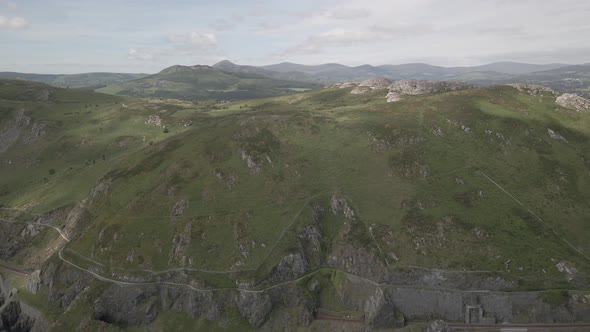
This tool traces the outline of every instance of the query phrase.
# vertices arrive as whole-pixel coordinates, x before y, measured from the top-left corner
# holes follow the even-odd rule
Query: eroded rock
[[[566,93],[556,98],[556,104],[565,108],[573,110],[577,112],[590,112],[590,101],[575,94]]]
[[[331,198],[330,204],[331,210],[332,211],[334,215],[337,215],[341,211],[344,215],[346,219],[354,219],[354,212],[349,206],[345,198],[339,196],[333,195]]]
[[[185,212],[188,208],[189,204],[188,200],[184,199],[177,201],[173,206],[171,210],[170,215],[173,217],[178,217],[183,216]]]
[[[547,93],[556,94],[556,92],[550,88],[540,85],[531,84],[519,83],[516,83],[512,84],[506,84],[506,86],[508,86],[512,87],[516,89],[520,92],[526,93],[530,95],[538,95],[543,93]]]
[[[270,297],[266,294],[254,293],[250,292],[240,291],[236,298],[235,303],[241,315],[253,326],[257,328],[261,327],[265,322],[273,307]]]
[[[444,92],[468,89],[473,87],[463,82],[439,81],[417,80],[400,80],[391,84],[389,87],[390,92],[398,93],[401,95],[417,95],[433,93]]]

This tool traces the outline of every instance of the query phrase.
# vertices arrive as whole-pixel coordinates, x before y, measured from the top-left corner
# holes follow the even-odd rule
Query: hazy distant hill
[[[309,82],[301,82],[282,79],[276,79],[261,75],[257,69],[231,72],[208,66],[195,65],[197,66],[174,66],[164,69],[159,73],[126,83],[113,85],[97,90],[99,92],[114,94],[145,97],[170,98],[193,101],[210,99],[227,100],[249,99],[263,97],[267,97],[286,94],[292,92],[319,87],[320,85]]]
[[[282,63],[258,67],[267,70],[278,72],[292,72],[296,71],[310,75],[311,79],[329,82],[347,80],[359,80],[377,76],[383,76],[393,79],[427,79],[440,80],[464,78],[468,79],[472,77],[477,80],[484,79],[506,79],[511,75],[532,73],[538,71],[554,69],[566,66],[566,64],[553,64],[541,65],[511,62],[498,62],[485,65],[469,67],[444,67],[431,65],[423,63],[412,63],[396,65],[384,65],[378,66],[364,65],[353,67],[333,63],[310,66],[284,62]],[[468,73],[479,73],[476,75],[464,75]]]
[[[0,78],[22,79],[44,83],[58,87],[81,88],[95,88],[112,84],[116,84],[126,82],[147,76],[149,74],[123,73],[111,73],[101,72],[74,74],[39,74],[10,72],[0,72]]]
[[[576,65],[563,67],[555,69],[530,73],[523,75],[519,75],[511,78],[512,81],[534,83],[548,86],[558,91],[565,92],[575,92],[581,95],[590,97],[590,64],[585,64],[583,65]]]

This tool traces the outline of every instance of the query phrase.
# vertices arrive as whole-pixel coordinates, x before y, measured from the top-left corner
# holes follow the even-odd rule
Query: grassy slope
[[[331,194],[344,194],[363,222],[370,226],[385,255],[400,258],[394,265],[417,265],[436,268],[503,270],[505,261],[511,258],[513,273],[524,276],[557,275],[555,261],[570,260],[582,271],[587,272],[587,263],[526,210],[531,209],[558,233],[585,252],[590,252],[587,202],[590,197],[588,136],[590,116],[556,108],[551,95],[531,97],[506,86],[411,98],[387,105],[380,91],[370,95],[350,95],[347,90],[324,89],[296,95],[229,104],[226,109],[196,108],[191,105],[168,105],[153,109],[144,101],[94,94],[64,96],[64,102],[4,104],[11,108],[25,107],[33,118],[56,122],[42,143],[11,149],[1,159],[22,160],[36,156],[40,161],[29,168],[7,168],[2,171],[3,204],[7,206],[30,206],[38,213],[82,199],[101,176],[113,179],[109,198],[93,213],[97,219],[70,248],[111,266],[144,269],[164,269],[182,266],[180,260],[170,259],[175,235],[183,232],[189,222],[191,243],[184,255],[193,259],[192,267],[213,270],[250,269],[262,264],[272,244],[293,220],[297,230],[310,220],[310,205],[328,205]],[[271,265],[293,246],[295,233],[288,231],[269,259]],[[143,123],[149,114],[160,114],[172,130],[167,134]],[[191,202],[183,217],[169,217],[172,205],[183,198]],[[245,151],[262,169],[253,176],[241,156]],[[525,204],[525,209],[483,176],[482,171]],[[560,132],[568,143],[549,138],[547,128]],[[124,148],[118,148],[117,141],[126,136],[138,138]],[[327,229],[340,228],[338,218],[325,219]],[[180,120],[191,118],[194,124],[188,129],[178,125]],[[47,172],[51,167],[58,171],[50,177]],[[102,163],[101,154],[109,157]]]

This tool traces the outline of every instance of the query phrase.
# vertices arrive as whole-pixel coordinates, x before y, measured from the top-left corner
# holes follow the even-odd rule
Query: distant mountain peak
[[[236,64],[226,59],[225,59],[213,65],[212,67],[230,66],[236,66]]]

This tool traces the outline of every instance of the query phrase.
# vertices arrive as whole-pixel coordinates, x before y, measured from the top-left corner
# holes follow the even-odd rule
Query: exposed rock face
[[[360,84],[358,83],[360,82],[344,82],[340,83],[337,83],[330,86],[330,87],[337,88],[346,88],[355,87]]]
[[[567,143],[568,141],[559,133],[553,130],[548,128],[547,131],[548,131],[548,135],[553,139],[558,140],[560,140]]]
[[[572,263],[564,261],[561,261],[556,264],[556,268],[569,279],[571,280],[577,273],[578,272],[576,268],[574,267]]]
[[[261,166],[252,155],[249,154],[244,151],[242,151],[241,155],[241,159],[245,161],[251,175],[255,175],[259,173],[260,172],[262,168]]]
[[[389,87],[390,92],[395,92],[401,95],[417,95],[441,92],[445,92],[468,89],[473,87],[465,83],[459,82],[439,81],[417,80],[400,80],[391,84]]]
[[[151,298],[156,294],[156,288],[136,287],[123,287],[112,285],[105,289],[100,296],[94,303],[93,310],[95,319],[103,321],[107,323],[125,326],[129,324],[132,325],[139,325],[151,323],[157,317],[159,310],[158,303]]]
[[[183,216],[189,205],[189,204],[188,200],[183,199],[178,201],[177,201],[174,205],[171,210],[171,216],[176,217]]]
[[[334,215],[337,215],[341,211],[344,215],[346,219],[353,219],[354,217],[354,212],[349,206],[346,200],[342,197],[340,197],[335,195],[331,197],[330,206],[332,211]]]
[[[30,144],[35,143],[39,140],[39,138],[45,134],[48,123],[43,121],[38,121],[40,122],[35,122],[31,128],[29,136],[25,139],[25,142]]]
[[[191,242],[191,235],[192,225],[189,221],[185,226],[183,231],[176,234],[173,239],[171,251],[169,257],[169,264],[176,263],[180,264],[182,267],[186,266],[187,260],[187,252]],[[189,259],[189,265],[193,262]]]
[[[361,87],[368,87],[372,89],[384,89],[389,88],[387,87],[393,83],[390,79],[382,77],[375,77],[377,78],[373,78],[362,81],[358,86]]]
[[[30,117],[25,114],[24,109],[20,109],[16,114],[14,119],[8,123],[5,127],[0,129],[0,153],[5,151],[17,141],[23,129],[27,128],[32,121]]]
[[[300,252],[294,254],[290,254],[282,258],[278,265],[273,269],[271,276],[271,280],[276,283],[282,282],[294,279],[304,274],[308,269],[308,263],[302,253]]]
[[[30,331],[34,325],[34,321],[30,318],[22,314],[21,308],[18,302],[13,301],[7,304],[0,314],[0,329],[8,331]]]
[[[39,291],[41,282],[40,275],[41,271],[40,270],[36,270],[28,275],[27,278],[27,284],[26,288],[30,293],[35,294]]]
[[[150,125],[158,127],[162,127],[162,120],[159,115],[149,115],[145,122],[146,125]]]
[[[381,77],[373,78],[363,81],[356,86],[357,87],[350,92],[353,94],[362,94],[373,90],[382,89],[386,89],[392,82],[391,80]]]
[[[556,98],[556,104],[565,108],[573,110],[577,112],[590,112],[590,100],[580,97],[575,94],[566,93]]]
[[[262,326],[273,307],[270,297],[266,294],[261,294],[241,291],[236,297],[235,303],[242,316],[253,326],[257,328]]]
[[[366,277],[379,282],[385,279],[388,272],[386,266],[381,261],[365,248],[355,248],[350,245],[344,244],[334,249],[330,254],[327,261],[329,266],[358,275]]]
[[[520,92],[526,93],[530,95],[538,95],[544,93],[550,93],[555,94],[557,93],[553,90],[547,87],[539,85],[529,84],[520,83],[516,83],[514,84],[506,84],[506,86],[508,86],[512,87],[516,89]]]
[[[425,331],[426,332],[447,332],[451,331],[451,330],[444,321],[440,320],[436,320],[428,325]]]
[[[100,196],[106,194],[110,189],[112,180],[108,179],[107,180],[103,180],[98,183],[97,184],[92,190],[90,194],[86,200],[91,201]]]
[[[86,221],[90,219],[91,215],[83,204],[79,204],[72,208],[69,212],[65,222],[65,226],[63,229],[63,233],[65,233],[68,238],[72,238],[74,234],[81,230],[83,225]]]
[[[47,323],[39,311],[19,301],[11,301],[0,311],[0,331],[47,331],[48,329]]]
[[[397,92],[390,91],[387,95],[386,98],[387,98],[387,102],[395,102],[400,100],[401,99],[401,95]]]

